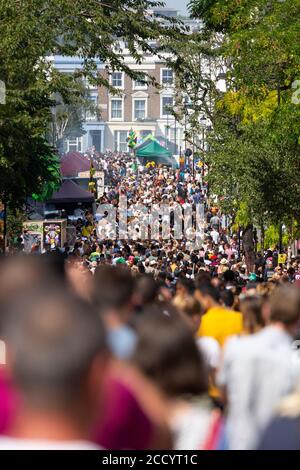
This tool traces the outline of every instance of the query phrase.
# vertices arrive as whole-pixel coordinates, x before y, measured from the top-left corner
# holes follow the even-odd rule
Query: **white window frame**
[[[127,137],[128,139],[129,131],[120,129],[114,131],[114,150],[120,152],[129,152],[128,143],[127,146],[127,150],[120,150],[120,143],[121,145],[120,134],[122,132],[127,133]],[[116,150],[115,146],[117,140],[117,148]],[[117,134],[117,138],[116,140],[116,136]],[[121,142],[124,143],[126,142]]]
[[[175,126],[172,124],[169,129],[169,139],[170,141],[175,143]],[[176,141],[181,140],[182,128],[178,126],[176,126]]]
[[[92,114],[90,110],[86,110],[85,119],[87,121],[97,121],[98,119],[97,110],[99,107],[99,97],[97,93],[91,93],[90,96],[90,98],[94,103],[96,107],[94,114]]]
[[[164,107],[163,102],[164,98],[172,98],[173,100],[173,104],[174,106],[175,99],[173,95],[161,95],[160,106],[160,113],[161,119],[166,119],[169,117],[167,116],[172,117],[171,113],[169,114],[163,114]]]
[[[110,121],[124,121],[124,99],[123,97],[119,97],[115,96],[117,97],[111,97],[109,103],[110,103],[110,107],[109,112]],[[121,118],[113,118],[112,115],[112,101],[120,101],[122,104],[122,114]]]
[[[146,83],[142,85],[138,85],[136,80],[133,80],[133,90],[147,90],[148,88],[148,83]],[[146,76],[145,74],[145,78],[146,80]]]
[[[124,72],[115,71],[111,73],[110,77],[110,81],[111,87],[112,85],[115,89],[124,90]],[[113,85],[113,74],[116,73],[121,74],[121,78],[122,82],[121,86],[117,86]]]
[[[132,121],[138,121],[138,120],[135,115],[135,102],[138,101],[144,101],[145,103],[145,115],[143,119],[146,119],[148,116],[148,99],[143,97],[134,97],[132,100]]]
[[[144,129],[140,131],[140,135],[142,139],[146,138],[150,133],[153,137],[154,134],[154,131],[150,129]],[[145,133],[147,132],[148,134],[146,135]]]
[[[79,137],[67,139],[67,153],[70,152],[82,152],[83,144],[83,136]],[[70,146],[75,146],[76,144],[76,150],[70,150]],[[80,149],[78,149],[79,145],[80,143]]]
[[[172,87],[174,84],[174,71],[172,69],[165,67],[166,68],[161,68],[160,77],[160,82],[162,86],[168,87]],[[171,71],[173,76],[173,80],[172,83],[166,82],[168,83],[164,83],[163,80],[163,71]]]

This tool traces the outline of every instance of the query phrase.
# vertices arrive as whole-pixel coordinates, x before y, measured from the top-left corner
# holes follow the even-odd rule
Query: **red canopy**
[[[63,177],[77,177],[79,172],[90,171],[90,160],[78,152],[70,152],[63,155],[61,162],[61,172]]]

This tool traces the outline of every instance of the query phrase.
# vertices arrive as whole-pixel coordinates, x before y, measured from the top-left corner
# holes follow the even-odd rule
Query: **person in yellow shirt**
[[[243,325],[242,314],[225,308],[220,305],[220,292],[213,286],[209,283],[205,283],[197,283],[196,287],[195,296],[202,306],[205,312],[202,318],[201,324],[198,332],[198,336],[205,337],[211,337],[217,340],[222,348],[228,337],[240,334],[243,329]]]
[[[82,232],[81,233],[83,237],[89,238],[92,234],[94,229],[93,225],[89,222],[86,222],[85,226],[82,228]]]

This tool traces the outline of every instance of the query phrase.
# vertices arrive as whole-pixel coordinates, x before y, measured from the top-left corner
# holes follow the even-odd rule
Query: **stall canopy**
[[[159,142],[152,134],[148,134],[140,144],[135,147],[135,150],[136,152],[141,149],[149,145],[151,141],[156,141],[158,144]]]
[[[142,163],[149,161],[153,161],[156,163],[168,165],[173,165],[175,161],[173,157],[171,152],[159,144],[156,139],[148,139],[148,145],[142,145],[136,149],[136,156],[140,159]]]
[[[64,154],[61,160],[61,172],[63,177],[77,177],[79,172],[84,172],[90,170],[90,164],[91,166],[90,160],[78,152],[70,152],[65,154]]]
[[[59,190],[53,194],[52,198],[47,202],[53,204],[70,203],[74,203],[78,202],[85,203],[92,203],[94,200],[94,196],[89,192],[85,190],[79,186],[71,180],[65,180],[62,184]]]

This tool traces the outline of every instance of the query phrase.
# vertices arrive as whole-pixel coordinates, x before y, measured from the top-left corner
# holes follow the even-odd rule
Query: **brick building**
[[[127,151],[127,139],[130,129],[134,129],[137,133],[139,140],[151,133],[173,152],[177,154],[182,142],[183,133],[182,127],[173,117],[170,110],[174,104],[174,74],[161,60],[154,56],[145,56],[141,64],[136,64],[125,50],[125,62],[132,69],[147,74],[152,77],[160,84],[158,88],[146,82],[133,80],[123,72],[110,72],[106,69],[99,72],[106,75],[112,86],[118,90],[118,95],[111,94],[106,88],[102,87],[99,91],[98,103],[102,120],[106,123],[105,132],[105,142],[106,148],[121,151]]]
[[[118,95],[112,95],[103,86],[99,90],[87,84],[91,99],[99,109],[99,113],[86,113],[84,124],[85,135],[64,140],[64,150],[85,152],[93,148],[97,151],[103,152],[107,149],[122,151],[128,151],[126,140],[130,129],[134,129],[138,135],[139,140],[151,133],[164,145],[176,155],[184,148],[184,134],[183,123],[176,122],[170,112],[174,102],[174,76],[172,70],[168,69],[162,59],[150,54],[144,56],[141,64],[137,64],[126,49],[126,44],[123,44],[123,53],[125,62],[131,69],[143,72],[154,78],[160,85],[159,89],[148,83],[131,80],[124,72],[109,71],[106,65],[97,60],[96,64],[98,73],[104,74],[118,91]],[[64,73],[74,73],[82,68],[82,58],[54,56],[49,58],[57,69]],[[177,11],[171,8],[154,10],[156,16],[177,17]],[[193,30],[201,28],[201,21],[186,19],[185,23]]]

